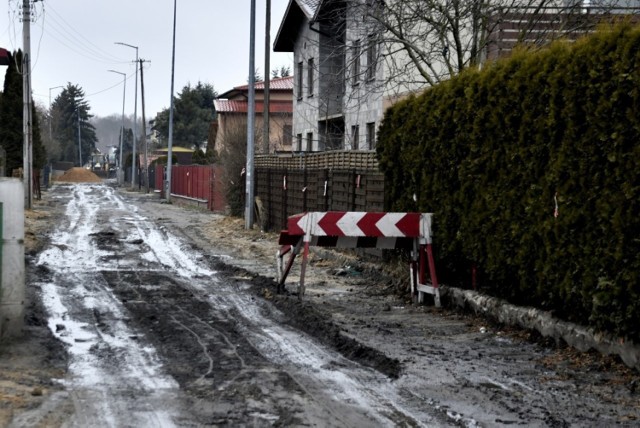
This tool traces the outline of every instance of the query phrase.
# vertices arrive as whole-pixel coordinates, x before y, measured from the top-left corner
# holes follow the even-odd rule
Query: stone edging
[[[445,286],[441,288],[441,297],[446,304],[472,311],[477,314],[491,318],[503,324],[512,325],[539,332],[542,336],[552,338],[557,342],[561,340],[583,352],[593,349],[605,355],[618,355],[627,366],[640,370],[640,346],[630,341],[595,332],[591,329],[552,317],[549,312],[533,308],[516,306],[494,297],[486,296],[471,290],[464,290]]]

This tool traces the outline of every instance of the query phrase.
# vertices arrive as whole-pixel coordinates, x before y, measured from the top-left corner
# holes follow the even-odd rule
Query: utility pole
[[[78,125],[77,123],[78,129],[78,143],[79,163],[79,167],[83,167],[82,160],[81,140],[81,136],[80,115],[80,106],[78,106],[76,110]]]
[[[269,154],[270,132],[270,49],[271,51],[270,42],[271,0],[266,0],[265,38],[265,68],[264,91],[263,114],[263,154]]]
[[[175,47],[176,27],[177,5],[177,0],[174,0],[173,23],[172,55],[171,78],[171,91],[170,104],[169,121],[168,150],[166,178],[166,201],[171,203],[171,183],[172,161],[173,128],[174,104],[174,88],[175,66]]]
[[[124,181],[123,156],[124,140],[125,116],[125,109],[126,87],[126,83],[127,77],[126,73],[124,73],[114,70],[109,70],[107,71],[119,74],[123,76],[123,94],[122,117],[122,121],[120,141],[119,154],[119,159],[117,175],[118,183],[121,187],[123,185]]]
[[[245,229],[252,229],[254,218],[254,190],[253,186],[254,178],[254,157],[255,143],[254,139],[255,133],[255,55],[255,23],[256,1],[251,0],[250,23],[250,46],[249,69],[248,115],[247,136],[247,159],[246,170]]]
[[[23,22],[23,54],[22,63],[23,85],[23,133],[24,137],[23,144],[23,177],[25,204],[25,209],[32,209],[33,186],[32,177],[32,123],[31,92],[30,46],[30,25],[31,19],[30,0],[23,0],[23,12],[22,16]]]
[[[130,44],[119,42],[114,43],[116,44],[129,47],[135,49],[136,53],[135,67],[136,67],[135,81],[134,100],[134,110],[133,133],[132,162],[132,179],[131,183],[133,188],[135,188],[136,180],[136,164],[137,166],[136,157],[137,129],[137,93],[138,71],[138,47]]]
[[[149,181],[148,158],[148,145],[146,128],[145,105],[144,78],[143,80],[143,63],[146,62],[143,58],[139,60],[140,66],[140,78],[141,88],[142,116],[144,147],[144,175],[145,189],[146,193],[149,193]]]

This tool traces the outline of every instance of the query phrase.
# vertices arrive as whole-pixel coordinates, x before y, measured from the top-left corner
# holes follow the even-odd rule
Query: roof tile
[[[248,102],[236,100],[216,99],[214,102],[215,108],[218,113],[248,113]],[[293,113],[293,106],[291,101],[280,101],[272,100],[270,103],[269,113]],[[256,101],[256,113],[260,114],[264,112],[264,105],[263,101]]]

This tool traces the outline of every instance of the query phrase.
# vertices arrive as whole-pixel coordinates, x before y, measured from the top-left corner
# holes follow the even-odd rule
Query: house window
[[[375,79],[376,75],[377,57],[377,38],[375,34],[373,34],[368,36],[367,55],[367,62],[366,77],[368,81]]]
[[[303,137],[304,136],[300,133],[296,135],[297,145],[296,150],[298,151],[302,151]]]
[[[352,54],[351,74],[352,80],[352,84],[357,85],[359,81],[360,65],[361,48],[360,44],[360,40],[353,41]]]
[[[359,142],[359,125],[353,125],[351,130],[352,138],[352,149],[354,150],[358,150]]]
[[[371,122],[366,124],[366,141],[368,150],[373,150],[375,147],[375,122]]]
[[[314,60],[315,59],[311,58],[308,60],[307,81],[308,97],[312,97],[314,93]]]
[[[284,125],[283,126],[283,136],[282,140],[285,147],[291,147],[292,141],[292,125],[286,124]]]
[[[303,62],[299,62],[298,64],[297,71],[296,90],[297,88],[297,100],[301,100],[303,96]]]
[[[307,133],[306,144],[306,151],[312,151],[313,143],[313,134],[314,133],[311,132]]]

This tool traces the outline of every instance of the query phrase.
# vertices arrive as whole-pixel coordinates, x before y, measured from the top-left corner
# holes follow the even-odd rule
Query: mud
[[[150,426],[561,426],[637,426],[640,415],[639,376],[616,360],[591,353],[582,353],[519,329],[493,323],[476,315],[415,305],[402,292],[400,277],[392,268],[348,254],[313,253],[307,273],[307,293],[301,304],[296,293],[297,266],[286,284],[287,294],[276,295],[274,282],[277,236],[256,230],[245,231],[241,220],[159,202],[156,196],[113,190],[107,185],[59,186],[44,194],[45,201],[35,208],[51,214],[47,219],[29,221],[35,243],[28,258],[30,291],[29,326],[23,343],[5,345],[0,356],[0,426]],[[52,324],[52,306],[40,303],[56,295],[65,306],[66,314]],[[80,371],[78,357],[92,357],[92,371]],[[20,390],[5,387],[10,372]],[[75,333],[72,321],[85,326]],[[146,373],[138,379],[137,368]]]

